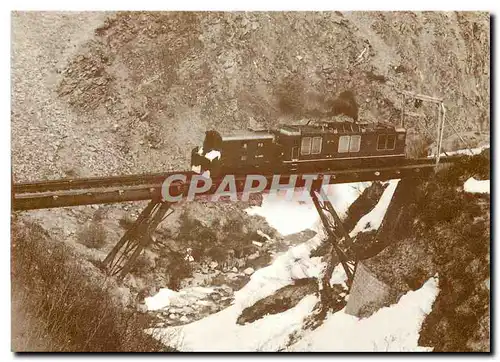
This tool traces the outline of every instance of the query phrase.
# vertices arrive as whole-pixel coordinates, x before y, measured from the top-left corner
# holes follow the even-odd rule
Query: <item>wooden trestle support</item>
[[[159,200],[151,200],[148,205],[141,213],[133,225],[123,236],[110,252],[103,262],[104,266],[107,270],[109,275],[117,275],[119,279],[123,279],[133,266],[141,252],[147,247],[153,243],[152,234],[162,221],[172,213],[167,213],[171,208],[171,204],[167,202],[163,202]]]

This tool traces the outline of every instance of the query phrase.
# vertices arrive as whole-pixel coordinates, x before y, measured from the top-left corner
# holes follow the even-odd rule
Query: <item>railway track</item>
[[[186,182],[176,181],[171,184],[169,191],[171,195],[186,195],[193,173],[189,171],[105,177],[98,177],[47,181],[13,184],[12,209],[16,211],[47,208],[122,202],[161,199],[162,184],[167,177],[175,174],[185,176]],[[388,167],[369,167],[323,172],[318,174],[330,177],[329,184],[382,180],[409,177],[422,177],[428,175],[435,168],[435,160],[426,158],[413,160],[407,164]],[[212,180],[212,188],[196,196],[206,196],[214,193],[221,184],[223,177]],[[243,174],[242,176],[235,176],[237,191],[242,193],[246,178]],[[281,174],[280,179],[280,184],[287,184],[294,174]],[[457,160],[461,156],[441,157],[441,163],[449,163]],[[267,181],[266,190],[270,188],[274,175],[263,175]],[[296,187],[303,187],[306,181],[299,174]]]
[[[72,179],[66,179],[42,181],[22,183],[15,183],[13,186],[14,193],[18,194],[43,192],[69,190],[86,189],[108,187],[123,187],[148,184],[154,184],[161,183],[168,177],[175,174],[181,174],[189,177],[194,173],[186,170],[184,171],[179,171],[162,173],[146,174],[125,175],[121,176],[96,177]],[[411,160],[410,166],[419,164],[428,165],[432,165],[435,163],[434,159],[424,158]],[[441,163],[452,162],[461,156],[441,157]],[[346,170],[341,170],[340,173]]]
[[[51,180],[45,181],[14,184],[14,190],[15,194],[54,191],[69,190],[84,189],[102,187],[121,187],[132,186],[142,184],[153,184],[164,181],[169,175],[178,174],[190,175],[193,173],[189,171],[182,171],[180,172],[175,172],[148,174],[125,175],[121,176],[98,177],[71,179]]]

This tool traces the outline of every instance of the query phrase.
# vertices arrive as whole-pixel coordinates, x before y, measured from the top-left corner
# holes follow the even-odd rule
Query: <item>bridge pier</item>
[[[383,263],[383,259],[377,258],[377,256],[396,242],[405,238],[410,227],[409,223],[412,222],[411,206],[418,196],[418,189],[423,179],[411,178],[400,180],[392,197],[390,204],[385,213],[383,220],[374,237],[375,242],[367,249],[362,251],[357,249],[358,262],[345,310],[347,314],[359,317],[367,317],[381,308],[397,301],[393,288],[387,279],[387,273],[395,276],[398,271],[396,266],[390,269],[386,267],[385,277],[377,273],[377,269],[372,266]]]
[[[133,225],[123,236],[120,240],[113,248],[104,260],[103,264],[109,275],[117,275],[119,279],[123,279],[133,266],[136,260],[142,251],[153,242],[152,234],[161,222],[171,214],[166,214],[172,204],[155,199],[150,201],[148,205],[141,213]]]

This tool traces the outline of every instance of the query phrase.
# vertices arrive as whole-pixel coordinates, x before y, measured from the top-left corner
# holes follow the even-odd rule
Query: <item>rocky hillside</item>
[[[53,178],[64,176],[148,172],[187,167],[189,150],[200,142],[206,129],[230,130],[253,125],[264,126],[306,118],[327,116],[331,111],[333,99],[342,91],[353,91],[359,106],[359,119],[368,121],[383,120],[398,122],[401,107],[398,89],[445,97],[449,117],[461,131],[489,129],[489,17],[487,13],[341,12],[211,13],[175,12],[153,13],[122,12],[118,13],[86,13],[71,15],[61,13],[13,14],[13,79],[12,123],[13,127],[13,166],[16,179]],[[430,119],[436,111],[424,105],[423,112]]]
[[[379,254],[364,262],[374,271],[378,278],[391,286],[395,300],[408,291],[420,288],[425,281],[434,275],[438,275],[440,292],[437,298],[432,311],[423,323],[419,344],[434,347],[434,351],[490,351],[490,194],[467,194],[462,188],[464,182],[470,177],[481,179],[490,179],[489,152],[475,156],[442,170],[433,177],[413,187],[414,191],[402,196],[405,212],[401,218],[389,218],[385,233],[382,228],[378,237],[390,245]]]

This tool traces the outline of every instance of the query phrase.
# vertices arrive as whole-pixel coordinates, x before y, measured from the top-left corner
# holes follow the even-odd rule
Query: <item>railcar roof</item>
[[[405,132],[405,128],[400,128],[388,123],[365,123],[343,122],[325,122],[321,123],[315,123],[304,125],[283,125],[277,129],[282,134],[293,136],[299,136],[303,134],[334,133],[352,133],[371,132],[384,131],[401,132]],[[265,140],[268,139],[274,139],[274,135],[266,130],[255,130],[246,129],[231,131],[225,134],[221,135],[223,141]]]
[[[343,122],[327,122],[323,123],[319,123],[304,125],[288,125],[280,127],[279,131],[284,134],[293,135],[323,133],[359,133],[363,131],[373,132],[380,131],[404,132],[405,128],[396,128],[394,125],[386,123],[365,123]]]
[[[235,130],[221,136],[223,141],[227,141],[248,140],[255,140],[274,139],[273,135],[266,131],[239,130]]]

